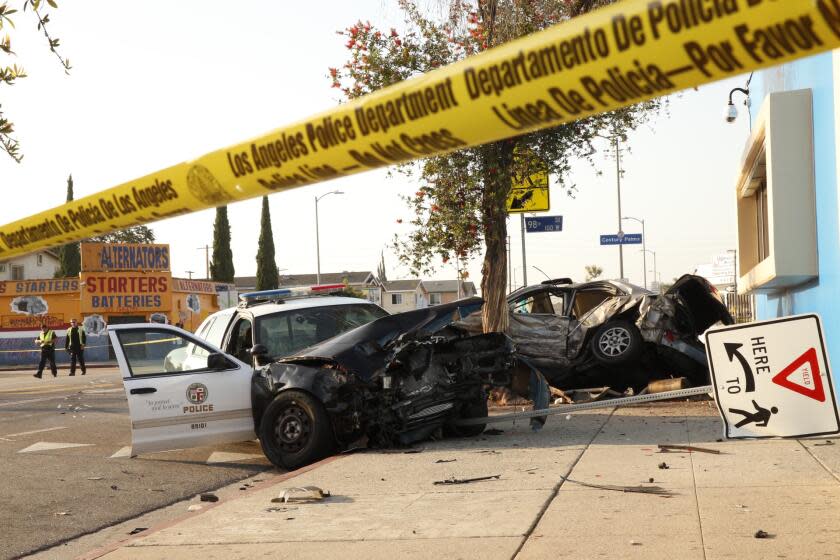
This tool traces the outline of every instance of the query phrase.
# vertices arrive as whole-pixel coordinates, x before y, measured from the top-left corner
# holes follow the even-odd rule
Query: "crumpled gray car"
[[[608,386],[621,391],[631,387],[638,391],[654,380],[684,377],[694,386],[708,384],[709,378],[705,347],[698,336],[715,323],[732,324],[733,320],[714,286],[700,276],[684,275],[664,294],[658,294],[628,283],[609,280],[574,284],[570,279],[551,280],[514,291],[507,298],[510,309],[510,319],[507,334],[514,342],[517,355],[539,370],[551,385],[562,390]],[[481,332],[481,318],[476,313],[455,325],[471,332]]]

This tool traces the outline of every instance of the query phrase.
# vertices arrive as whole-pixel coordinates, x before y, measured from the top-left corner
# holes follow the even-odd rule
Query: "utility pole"
[[[320,285],[321,280],[320,277],[320,252],[319,229],[319,225],[318,204],[319,200],[331,194],[336,194],[340,195],[345,193],[341,191],[336,190],[324,194],[320,196],[315,196],[315,205],[316,239],[316,259],[317,263],[316,284]]]
[[[208,280],[210,279],[210,245],[206,245],[197,249],[205,251],[205,255],[206,275],[205,279]]]
[[[521,228],[522,248],[522,255],[523,277],[523,287],[528,285],[527,280],[526,250],[525,225],[525,218],[524,213],[520,213]]]
[[[620,279],[624,279],[623,254],[623,236],[621,219],[622,215],[621,206],[621,188],[620,177],[621,173],[620,164],[620,160],[619,137],[615,135],[614,139],[615,143],[616,163],[617,201],[618,199],[618,225],[619,247]]]
[[[194,271],[188,270],[186,271],[184,271],[188,274],[188,278],[191,279],[192,279],[192,274],[193,276]]]

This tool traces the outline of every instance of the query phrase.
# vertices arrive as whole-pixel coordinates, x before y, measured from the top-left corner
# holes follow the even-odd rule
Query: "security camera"
[[[731,101],[728,105],[725,117],[727,123],[731,123],[735,121],[738,117],[738,113],[737,109]]]

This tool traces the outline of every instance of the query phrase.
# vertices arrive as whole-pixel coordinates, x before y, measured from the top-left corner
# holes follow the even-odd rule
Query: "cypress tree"
[[[256,290],[266,290],[278,288],[279,282],[279,278],[278,269],[275,262],[275,250],[272,231],[268,197],[264,196],[262,200],[261,226],[256,259],[257,266],[256,281]]]
[[[58,249],[59,269],[56,273],[56,277],[69,277],[78,276],[80,272],[80,244],[78,242],[66,244],[62,246]],[[73,184],[72,175],[68,175],[66,202],[74,201]]]
[[[234,279],[235,272],[233,263],[231,245],[231,230],[228,218],[226,205],[216,208],[216,217],[214,225],[213,242],[213,250],[210,271],[212,281],[232,283]]]

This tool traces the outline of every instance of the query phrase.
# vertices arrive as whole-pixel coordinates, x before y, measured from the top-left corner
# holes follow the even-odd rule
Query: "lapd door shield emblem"
[[[206,400],[208,395],[208,391],[207,387],[203,384],[199,383],[193,383],[187,388],[186,395],[189,402],[193,404],[202,404]]]

